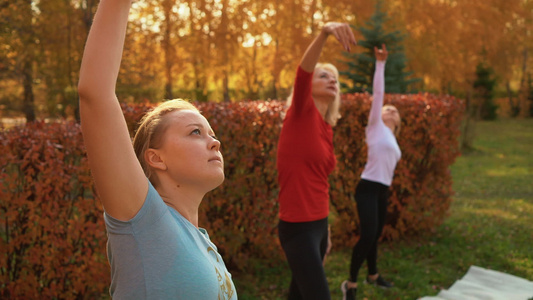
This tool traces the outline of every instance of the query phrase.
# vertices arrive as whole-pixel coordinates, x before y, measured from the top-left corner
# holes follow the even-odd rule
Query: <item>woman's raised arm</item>
[[[385,82],[384,71],[385,73],[385,64],[387,59],[388,53],[384,43],[381,50],[374,46],[374,51],[376,59],[375,73],[373,79],[373,98],[369,115],[369,125],[373,124],[382,120],[382,110],[384,98]]]
[[[78,89],[80,100],[80,110],[83,138],[88,153],[89,163],[96,187],[97,192],[107,213],[120,220],[130,220],[142,206],[148,189],[148,182],[134,152],[126,123],[115,92],[115,88],[122,55],[131,0],[101,0],[94,19],[87,41],[82,59]]]
[[[307,48],[300,62],[300,67],[305,71],[309,73],[313,72],[318,61],[324,45],[329,35],[333,35],[342,45],[345,51],[350,51],[352,45],[356,45],[356,41],[352,31],[349,25],[345,23],[329,22],[324,25],[324,26],[319,34]]]

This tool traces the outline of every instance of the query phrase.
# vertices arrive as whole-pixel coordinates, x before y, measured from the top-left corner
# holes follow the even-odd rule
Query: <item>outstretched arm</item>
[[[121,61],[131,0],[101,0],[85,46],[80,72],[80,79],[78,85],[78,91],[80,98],[80,112],[84,142],[88,153],[89,163],[98,193],[107,214],[121,220],[130,220],[142,206],[148,187],[147,180],[134,152],[125,120],[117,98],[115,94],[115,88]]]
[[[373,82],[373,99],[369,116],[369,120],[368,124],[370,125],[380,121],[381,119],[381,112],[383,104],[384,96],[385,82],[384,73],[385,65],[388,54],[385,44],[383,44],[381,50],[374,46],[374,51],[376,58],[376,64]]]
[[[300,67],[309,73],[313,72],[316,65],[318,61],[324,45],[329,35],[333,35],[342,45],[345,51],[350,51],[352,45],[356,45],[356,41],[352,31],[349,25],[345,23],[330,22],[326,23],[319,34],[308,47],[302,58],[300,62]]]
[[[296,113],[305,110],[305,107],[311,107],[311,104],[304,100],[308,99],[311,92],[311,79],[308,73],[313,73],[313,72],[318,61],[324,45],[329,35],[334,35],[336,38],[343,46],[346,51],[350,51],[350,45],[355,45],[356,43],[353,33],[348,24],[331,22],[326,24],[325,24],[321,31],[308,47],[305,52],[300,62],[299,68],[305,72],[301,74],[297,74],[295,83],[292,106]]]

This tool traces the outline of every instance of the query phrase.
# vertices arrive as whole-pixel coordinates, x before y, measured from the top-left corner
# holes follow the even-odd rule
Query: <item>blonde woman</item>
[[[385,288],[389,288],[393,285],[388,282],[377,272],[377,244],[384,225],[387,208],[387,201],[389,194],[389,188],[392,182],[395,167],[401,156],[401,152],[396,140],[399,133],[401,121],[398,110],[392,105],[383,106],[384,90],[384,73],[385,65],[388,53],[384,44],[382,49],[374,49],[376,60],[376,66],[373,84],[373,98],[366,133],[366,141],[368,148],[368,158],[355,194],[360,222],[361,237],[353,249],[350,270],[350,279],[343,282],[341,288],[343,295],[343,300],[351,300],[356,299],[358,273],[363,262],[367,260],[368,274],[366,282]]]
[[[279,140],[277,156],[278,181],[280,186],[279,199],[279,238],[289,264],[292,274],[288,299],[330,299],[330,294],[322,262],[328,250],[328,233],[329,193],[328,175],[333,171],[336,161],[333,149],[333,134],[332,127],[335,126],[339,117],[340,92],[337,71],[334,65],[317,63],[328,36],[333,35],[343,46],[347,52],[356,41],[349,25],[340,23],[327,23],[307,49],[297,70],[293,94],[289,102],[289,107],[285,116]]]
[[[132,145],[125,120],[115,94],[115,87],[119,71],[131,0],[101,0],[87,42],[82,61],[78,89],[80,97],[80,110],[83,136],[96,189],[105,211],[104,217],[108,235],[107,252],[111,270],[110,295],[115,299],[237,299],[235,288],[221,256],[205,230],[198,226],[198,208],[205,194],[220,185],[224,179],[224,166],[220,146],[209,123],[192,104],[181,100],[167,101],[145,116],[134,139],[135,149]]]

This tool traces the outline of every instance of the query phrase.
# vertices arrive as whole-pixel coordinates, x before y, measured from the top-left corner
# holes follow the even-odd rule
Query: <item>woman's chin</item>
[[[210,187],[209,191],[211,191],[219,187],[224,181],[225,177],[224,173],[222,173],[214,177],[210,180]]]

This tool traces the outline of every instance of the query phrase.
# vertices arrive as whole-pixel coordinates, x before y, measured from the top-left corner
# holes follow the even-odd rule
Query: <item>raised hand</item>
[[[352,30],[347,23],[331,22],[327,22],[321,30],[328,35],[333,35],[343,46],[346,51],[350,51],[352,45],[356,45],[357,43]]]
[[[388,53],[385,44],[382,44],[382,49],[378,49],[377,47],[374,47],[374,51],[376,59],[376,60],[381,61],[386,61],[388,56]]]
[[[346,51],[350,51],[352,45],[356,45],[356,41],[352,30],[348,24],[344,23],[330,22],[325,24],[320,33],[313,41],[308,47],[301,60],[300,65],[302,69],[308,72],[313,72],[313,71],[322,51],[323,46],[324,46],[329,35],[333,35],[342,45]]]

